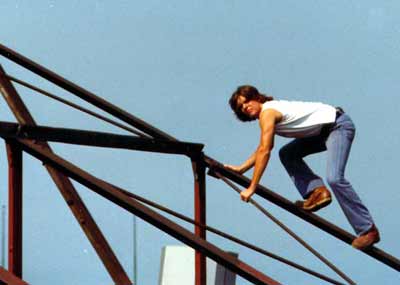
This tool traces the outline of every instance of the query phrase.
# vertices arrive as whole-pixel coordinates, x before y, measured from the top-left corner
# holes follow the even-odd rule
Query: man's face
[[[239,96],[237,100],[237,105],[240,110],[249,117],[253,119],[259,118],[258,117],[262,109],[262,105],[260,102],[253,100],[248,100],[243,96]]]

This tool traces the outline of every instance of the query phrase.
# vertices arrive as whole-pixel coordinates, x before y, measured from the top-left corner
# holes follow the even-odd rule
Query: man
[[[327,182],[332,190],[349,222],[358,236],[352,243],[353,247],[362,250],[380,241],[379,233],[368,210],[363,204],[350,183],[344,176],[345,169],[351,146],[355,133],[355,127],[349,116],[341,108],[337,108],[321,103],[287,101],[277,100],[259,93],[257,89],[252,86],[247,85],[238,87],[231,97],[229,103],[237,118],[242,121],[252,121],[258,119],[261,132],[259,147],[241,166],[225,165],[227,169],[243,173],[254,166],[254,171],[250,186],[241,193],[241,199],[247,202],[254,193],[269,160],[274,141],[274,134],[295,139],[280,149],[279,155],[284,166],[304,200],[295,202],[298,206],[307,211],[316,211],[328,205],[332,200],[331,195],[321,178],[314,173],[302,159],[310,154],[327,151]]]

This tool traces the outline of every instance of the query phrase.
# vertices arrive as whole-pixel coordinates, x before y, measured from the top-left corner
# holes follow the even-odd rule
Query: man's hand
[[[245,190],[243,190],[240,194],[241,200],[245,202],[248,202],[253,194],[255,193],[255,189],[251,187],[250,187]]]
[[[226,164],[224,164],[224,167],[227,169],[237,172],[241,174],[244,172],[241,166],[237,166]]]

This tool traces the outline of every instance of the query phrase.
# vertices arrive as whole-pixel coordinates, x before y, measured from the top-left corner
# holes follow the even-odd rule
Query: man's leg
[[[322,179],[313,172],[304,161],[303,158],[311,154],[321,152],[326,150],[325,141],[322,137],[318,136],[295,139],[281,148],[279,154],[281,161],[298,190],[304,199],[308,198],[315,188],[324,187],[324,183]]]
[[[368,210],[364,205],[348,180],[346,179],[344,174],[352,143],[355,133],[355,128],[350,118],[346,114],[342,114],[337,120],[334,128],[328,137],[326,142],[327,152],[327,181],[335,195],[345,215],[357,234],[362,235],[368,232],[372,227],[374,223]]]

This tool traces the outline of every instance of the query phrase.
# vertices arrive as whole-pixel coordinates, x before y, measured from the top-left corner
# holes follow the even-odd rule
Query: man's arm
[[[242,174],[243,173],[245,172],[254,166],[255,165],[257,150],[241,165]]]
[[[231,170],[235,171],[241,174],[245,173],[248,170],[254,166],[256,159],[256,157],[257,149],[246,161],[239,166],[230,165],[228,164],[224,164],[224,167]]]
[[[267,166],[274,143],[275,125],[281,118],[283,116],[277,111],[268,109],[262,112],[259,120],[261,132],[260,139],[260,143],[255,154],[255,166],[253,175],[251,183],[249,187],[241,193],[241,199],[247,202],[254,193],[257,186]]]

